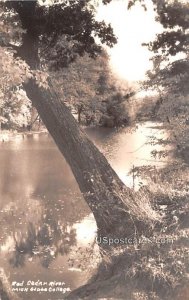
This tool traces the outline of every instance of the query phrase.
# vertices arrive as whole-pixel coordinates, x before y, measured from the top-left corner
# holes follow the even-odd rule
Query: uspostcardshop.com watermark
[[[132,245],[151,244],[157,244],[161,245],[166,244],[173,244],[174,240],[170,238],[160,237],[142,238],[144,237],[139,238],[133,237],[114,238],[110,238],[106,236],[102,236],[104,237],[96,237],[96,242],[97,244],[108,245]]]

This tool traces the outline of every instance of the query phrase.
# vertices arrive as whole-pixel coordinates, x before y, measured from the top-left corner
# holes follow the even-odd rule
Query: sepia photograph
[[[0,300],[189,300],[189,0],[0,0]]]

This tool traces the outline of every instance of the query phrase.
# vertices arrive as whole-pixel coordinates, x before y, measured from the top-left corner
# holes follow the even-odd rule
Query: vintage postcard
[[[189,0],[0,0],[0,300],[189,300],[189,63]]]

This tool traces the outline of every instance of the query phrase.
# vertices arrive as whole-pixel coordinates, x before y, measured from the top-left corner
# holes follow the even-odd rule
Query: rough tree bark
[[[116,234],[124,228],[126,228],[126,235],[133,234],[136,230],[136,224],[133,220],[144,219],[148,222],[151,218],[148,213],[141,209],[140,205],[136,201],[132,191],[124,185],[101,152],[96,147],[88,138],[83,130],[81,130],[71,113],[64,103],[56,94],[49,80],[49,89],[45,89],[39,86],[34,79],[30,79],[24,86],[26,92],[33,105],[35,106],[40,116],[61,152],[64,156],[70,166],[77,181],[80,189],[92,212],[96,220],[99,233],[103,235],[108,234]],[[17,54],[27,62],[32,69],[36,69],[39,67],[38,46],[38,37],[35,31],[32,31],[31,12],[27,5],[22,5],[17,11],[19,14],[22,24],[26,31],[23,37],[23,42]],[[33,9],[35,14],[35,5],[32,5]]]
[[[136,229],[136,223],[133,222],[135,217],[144,218],[144,214],[141,210],[139,203],[136,203],[135,197],[130,189],[126,187],[112,168],[105,157],[89,139],[83,130],[79,126],[69,110],[61,99],[56,94],[50,81],[48,90],[39,87],[35,80],[29,80],[24,86],[27,94],[36,108],[40,116],[61,152],[64,156],[70,166],[77,181],[80,189],[83,195],[95,217],[100,234],[109,234],[122,231],[126,225],[126,234],[133,234]],[[147,221],[150,219],[146,212]]]

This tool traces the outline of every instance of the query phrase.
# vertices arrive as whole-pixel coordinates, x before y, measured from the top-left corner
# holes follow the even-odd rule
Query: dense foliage
[[[124,299],[150,300],[175,299],[185,299],[182,289],[188,282],[188,200],[188,154],[189,144],[188,135],[189,131],[188,116],[189,111],[188,90],[188,46],[189,14],[188,3],[176,0],[152,0],[157,13],[157,19],[164,27],[164,32],[156,36],[156,40],[149,43],[148,47],[154,54],[154,69],[148,72],[148,80],[142,84],[146,90],[152,89],[158,92],[153,110],[149,114],[149,120],[162,120],[162,127],[168,131],[170,137],[166,140],[157,140],[152,136],[152,143],[171,144],[174,160],[170,160],[165,169],[159,170],[151,166],[136,168],[135,172],[148,183],[148,187],[143,187],[130,198],[137,205],[141,198],[150,198],[153,207],[161,221],[154,224],[153,233],[156,237],[162,236],[174,242],[163,245],[159,245],[149,242],[140,244],[136,249],[134,244],[114,253],[112,249],[113,256],[104,260],[94,281],[83,289],[83,299],[88,293],[89,299],[93,299],[93,293],[103,293],[99,296],[120,296]],[[102,55],[94,62],[89,59],[98,55],[101,47],[95,43],[94,35],[111,47],[116,40],[109,25],[95,21],[93,8],[88,1],[79,0],[75,1],[69,0],[52,6],[38,5],[36,1],[27,3],[20,1],[7,3],[8,11],[4,12],[4,19],[9,25],[7,12],[13,7],[16,13],[13,17],[16,21],[19,13],[22,28],[27,34],[23,33],[22,39],[32,37],[28,42],[32,44],[30,60],[27,52],[27,61],[34,70],[30,70],[24,59],[25,51],[24,46],[20,42],[20,34],[18,29],[17,45],[14,41],[14,28],[10,26],[11,35],[4,32],[0,50],[2,54],[1,64],[4,78],[1,84],[3,93],[2,97],[3,117],[7,119],[6,102],[12,108],[8,122],[13,122],[12,118],[18,114],[18,108],[24,111],[27,117],[26,106],[29,110],[29,104],[22,106],[25,95],[22,91],[22,84],[24,80],[33,76],[37,79],[39,85],[45,85],[47,74],[42,71],[35,72],[35,69],[40,67],[50,71],[59,94],[67,101],[67,105],[71,108],[77,109],[80,122],[83,115],[87,116],[91,112],[102,111],[108,121],[112,120],[117,123],[123,109],[122,105],[125,99],[133,95],[132,91],[123,95],[110,82],[104,67],[106,63]],[[17,46],[17,52],[23,59],[13,57],[13,50]],[[127,2],[130,9],[137,0]],[[165,156],[166,150],[159,153],[159,157]],[[149,227],[145,233],[148,241]],[[26,247],[23,242],[19,251]],[[71,63],[73,64],[67,69],[62,69]],[[145,7],[145,1],[140,0],[141,4]],[[16,99],[10,103],[10,96]],[[158,156],[157,152],[153,153],[154,157]],[[111,1],[103,0],[106,4]],[[108,186],[113,185],[113,180]],[[104,186],[99,185],[99,190]]]
[[[56,77],[57,91],[64,91],[61,95],[68,104],[78,115],[78,121],[81,121],[82,114],[88,126],[92,123],[113,127],[128,121],[127,114],[125,111],[124,97],[124,93],[120,93],[120,89],[116,87],[116,83],[110,83],[110,71],[108,67],[108,57],[104,54],[95,61],[90,58],[98,57],[102,49],[100,45],[96,43],[95,36],[103,43],[111,47],[117,41],[111,27],[103,22],[98,22],[95,20],[94,7],[89,1],[63,1],[49,6],[43,1],[42,5],[34,1],[27,3],[20,1],[15,2],[8,1],[6,5],[1,7],[2,11],[1,15],[4,25],[1,43],[2,53],[2,67],[13,76],[18,76],[19,82],[14,81],[15,87],[21,89],[22,82],[33,75],[37,79],[40,86],[46,79],[45,73],[41,72],[30,72],[28,67],[24,62],[26,51],[22,43],[26,37],[25,32],[28,31],[33,38],[31,50],[29,57],[29,64],[35,68],[39,55],[41,68],[51,70],[52,77]],[[4,99],[1,106],[2,126],[8,128],[25,126],[31,122],[32,114],[26,101],[27,112],[22,112],[22,108],[18,103],[18,108],[22,117],[28,115],[24,120],[13,111],[15,122],[10,122],[6,117],[6,107],[9,106],[9,112],[11,112],[10,102],[11,103],[10,92],[8,98],[10,101],[5,101],[6,96],[3,91],[2,98]],[[14,70],[15,66],[11,70],[5,66],[5,53],[10,53],[13,61],[15,55],[24,59],[16,58],[14,62],[19,61],[22,71],[28,70],[29,74],[20,74]],[[30,17],[31,11],[36,12]],[[128,92],[126,87],[124,92]],[[101,121],[101,116],[105,117]],[[9,89],[11,84],[9,81]],[[67,68],[70,63],[73,63]]]
[[[56,89],[61,98],[73,112],[73,113],[77,115],[78,122],[88,125],[92,124],[95,125],[99,125],[111,127],[123,125],[129,122],[129,106],[127,100],[132,96],[132,92],[126,82],[124,88],[119,84],[111,72],[109,65],[109,59],[106,53],[104,52],[94,60],[90,58],[87,54],[73,62],[69,67],[55,72],[51,72],[51,76],[56,87]]]

